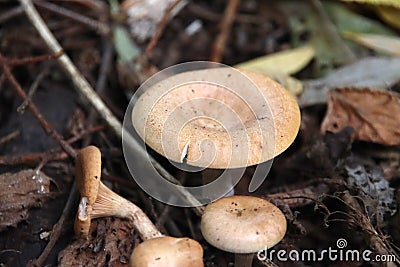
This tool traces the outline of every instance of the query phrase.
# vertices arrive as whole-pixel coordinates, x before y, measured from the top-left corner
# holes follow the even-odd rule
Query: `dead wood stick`
[[[223,19],[220,25],[220,31],[215,41],[213,46],[213,50],[211,58],[211,61],[220,62],[222,59],[223,51],[225,48],[231,27],[235,18],[236,13],[239,5],[240,4],[240,0],[231,0],[227,2],[227,6],[224,14]]]
[[[162,18],[158,24],[157,25],[156,31],[153,36],[146,48],[145,51],[146,55],[149,56],[152,54],[153,49],[158,42],[158,41],[161,36],[163,31],[167,24],[173,10],[182,0],[176,0],[174,3],[167,8]]]
[[[110,32],[109,26],[104,23],[100,22],[88,17],[70,10],[66,8],[47,2],[41,1],[36,1],[35,3],[39,6],[55,13],[74,20],[91,28],[98,32],[99,34],[104,35],[108,35]]]

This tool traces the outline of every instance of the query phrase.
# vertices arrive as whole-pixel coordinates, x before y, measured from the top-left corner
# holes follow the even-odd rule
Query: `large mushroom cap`
[[[298,105],[294,97],[284,88],[274,81],[261,74],[248,71],[240,71],[230,68],[215,68],[185,72],[170,77],[148,88],[140,97],[134,107],[132,114],[133,125],[138,133],[150,147],[167,158],[180,163],[185,156],[189,165],[212,168],[237,168],[253,165],[267,161],[284,151],[293,141],[297,134],[300,123],[300,113]]]
[[[202,258],[203,256],[203,250],[200,244],[195,240],[188,238],[176,238],[168,236],[156,238],[147,240],[137,246],[132,253],[130,260],[130,267],[158,267],[160,266],[165,267],[202,267],[204,266]]]
[[[287,225],[285,217],[281,211],[274,205],[264,199],[248,196],[233,196],[222,198],[208,205],[205,209],[201,222],[201,230],[204,237],[210,244],[222,250],[234,253],[254,253],[267,248],[270,248],[280,241],[285,235]]]

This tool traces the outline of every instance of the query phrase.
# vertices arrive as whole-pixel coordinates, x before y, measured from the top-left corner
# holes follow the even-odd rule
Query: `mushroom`
[[[143,242],[136,247],[130,257],[130,267],[154,267],[158,266],[167,267],[203,267],[204,265],[202,260],[203,254],[203,250],[200,244],[195,240],[188,238],[176,238],[168,236],[151,239]]]
[[[201,230],[205,240],[214,246],[224,251],[235,253],[235,267],[250,267],[255,253],[261,250],[272,247],[280,241],[285,235],[287,225],[285,217],[281,211],[273,204],[261,198],[250,196],[233,196],[222,198],[208,205],[205,209],[201,221]]]
[[[185,266],[184,261],[177,261],[177,265],[160,264],[163,266],[180,266],[184,267],[197,266],[202,266],[202,259],[203,251],[200,245],[194,240],[187,238],[175,238],[163,235],[155,226],[142,210],[134,204],[114,192],[106,186],[100,181],[101,173],[101,154],[99,149],[94,146],[89,146],[79,151],[76,160],[76,183],[81,195],[77,214],[74,227],[77,236],[87,238],[89,231],[92,218],[93,219],[102,217],[113,216],[130,220],[144,242],[138,246],[139,253],[135,248],[131,258],[134,266],[156,266],[152,263],[150,255],[149,264],[141,264],[137,265],[137,263],[144,263],[143,249],[152,244],[166,246],[168,242],[172,249],[161,252],[160,259],[175,257],[177,252],[173,249],[179,249],[182,256],[189,255],[191,260]],[[198,265],[191,265],[190,262],[196,263]],[[138,257],[133,255],[140,255]]]
[[[81,237],[87,237],[89,232],[91,221],[93,204],[94,204],[98,194],[100,184],[101,170],[101,154],[98,148],[94,146],[89,146],[77,152],[76,163],[76,184],[81,196],[80,197],[78,212],[75,221],[74,228],[75,234]]]
[[[75,233],[80,237],[86,238],[89,232],[91,220],[97,218],[111,216],[128,219],[132,221],[136,230],[138,231],[142,239],[146,240],[151,238],[163,236],[154,225],[142,210],[134,204],[112,191],[100,181],[101,173],[101,152],[96,146],[89,146],[80,150],[77,155],[76,162],[76,172],[77,186],[81,196],[74,227]]]
[[[288,91],[275,81],[261,74],[249,71],[239,71],[232,68],[212,68],[210,69],[189,71],[174,75],[155,84],[146,90],[139,98],[132,111],[132,122],[135,129],[150,147],[162,155],[176,162],[182,162],[185,158],[188,165],[219,169],[244,167],[261,163],[269,160],[283,152],[294,140],[298,132],[300,124],[300,111],[296,100]],[[211,154],[208,150],[213,150]]]
[[[132,110],[132,123],[139,136],[154,150],[174,162],[185,162],[189,165],[202,168],[221,169],[243,168],[268,161],[286,150],[294,140],[298,132],[300,124],[300,112],[296,99],[281,85],[261,74],[249,71],[241,71],[226,67],[189,71],[176,74],[150,86],[139,97]],[[226,194],[240,178],[228,173],[227,175],[237,179],[224,189]],[[216,199],[224,194],[220,195],[211,199]]]

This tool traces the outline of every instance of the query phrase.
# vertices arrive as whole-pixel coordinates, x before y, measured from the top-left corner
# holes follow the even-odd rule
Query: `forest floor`
[[[212,60],[233,66],[261,56],[292,51],[282,56],[284,64],[269,58],[263,71],[279,81],[297,97],[302,112],[300,130],[293,144],[275,159],[265,181],[255,192],[249,193],[247,189],[256,166],[248,167],[235,189],[236,194],[260,196],[276,204],[286,216],[288,227],[284,239],[273,248],[277,251],[295,251],[314,250],[318,253],[329,249],[371,251],[370,260],[362,259],[358,261],[325,257],[320,260],[304,259],[284,261],[274,257],[271,263],[255,258],[253,266],[394,266],[400,263],[400,222],[400,111],[399,97],[400,83],[400,40],[390,42],[383,37],[398,38],[400,27],[382,15],[400,11],[397,5],[380,6],[334,1],[233,1],[214,0],[169,1],[175,8],[146,11],[165,18],[159,21],[150,20],[142,25],[124,13],[129,7],[127,2],[115,11],[119,1],[76,0],[72,1],[34,1],[35,6],[64,51],[54,55],[18,1],[0,1],[0,266],[127,266],[133,249],[142,240],[127,220],[110,217],[93,220],[89,237],[85,241],[74,237],[73,226],[79,198],[73,187],[75,176],[74,152],[91,144],[100,148],[102,155],[102,180],[116,192],[138,205],[164,234],[191,237],[203,245],[205,266],[233,266],[234,255],[217,249],[205,242],[200,230],[200,217],[194,209],[169,206],[150,197],[135,182],[126,166],[120,137],[75,85],[74,79],[59,61],[61,53],[66,54],[118,120],[122,122],[130,99],[141,83],[159,70],[183,62],[203,60]],[[150,151],[154,158],[175,177],[184,180],[186,173],[175,168],[159,154]],[[139,28],[149,24],[154,27],[153,31]],[[375,255],[380,255],[387,260],[378,263]],[[371,41],[371,33],[379,37]],[[131,25],[136,31],[129,34]]]

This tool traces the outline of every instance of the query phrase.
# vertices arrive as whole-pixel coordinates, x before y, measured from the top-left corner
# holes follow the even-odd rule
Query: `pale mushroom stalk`
[[[255,253],[243,254],[235,253],[235,267],[251,267],[253,262],[254,254]]]
[[[102,183],[100,183],[99,191],[95,202],[92,207],[92,217],[93,219],[102,217],[113,216],[130,220],[135,228],[139,233],[142,240],[147,240],[152,238],[164,236],[155,226],[147,216],[141,209],[131,202],[120,196],[111,190],[106,186]]]

